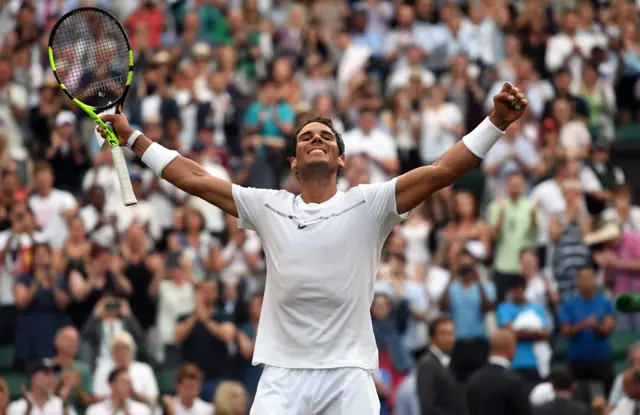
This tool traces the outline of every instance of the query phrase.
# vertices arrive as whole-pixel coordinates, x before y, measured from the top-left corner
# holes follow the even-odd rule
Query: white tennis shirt
[[[374,294],[374,283],[382,246],[393,227],[406,217],[397,213],[395,194],[396,178],[388,182],[356,186],[345,193],[339,192],[323,204],[307,204],[299,197],[285,191],[245,188],[233,184],[233,195],[239,214],[238,227],[257,231],[262,241],[267,265],[266,286],[253,359],[253,365],[262,363],[284,368],[324,369],[344,367],[356,367],[372,371],[378,368],[378,354],[373,332],[370,309]]]

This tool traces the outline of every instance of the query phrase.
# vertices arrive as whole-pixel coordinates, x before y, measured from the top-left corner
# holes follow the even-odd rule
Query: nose
[[[321,136],[319,134],[315,134],[312,138],[311,142],[312,144],[316,142],[321,142],[322,140]]]

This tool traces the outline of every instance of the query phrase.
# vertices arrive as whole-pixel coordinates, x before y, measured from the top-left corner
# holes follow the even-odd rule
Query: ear
[[[340,155],[338,158],[338,166],[340,169],[344,169],[346,165],[345,161],[345,157],[344,155]]]
[[[295,157],[291,156],[287,158],[290,164],[291,168],[291,169],[295,169],[297,166],[297,161]]]

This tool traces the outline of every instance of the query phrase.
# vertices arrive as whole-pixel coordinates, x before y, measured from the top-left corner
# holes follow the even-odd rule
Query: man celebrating
[[[304,124],[295,136],[295,154],[290,157],[291,167],[300,183],[301,194],[296,196],[285,191],[245,188],[214,178],[196,163],[134,131],[123,115],[103,115],[102,120],[112,123],[122,145],[127,145],[157,174],[184,191],[207,201],[238,218],[240,227],[257,231],[263,243],[267,265],[267,278],[262,312],[252,362],[265,365],[250,414],[375,414],[381,411],[372,376],[379,363],[369,310],[373,298],[375,276],[383,243],[395,225],[405,218],[407,213],[434,192],[451,184],[479,163],[508,126],[520,117],[527,107],[527,101],[518,89],[507,83],[494,99],[495,107],[491,115],[433,165],[420,167],[388,182],[357,186],[345,193],[336,191],[337,174],[345,166],[344,143],[327,118],[317,118]]]

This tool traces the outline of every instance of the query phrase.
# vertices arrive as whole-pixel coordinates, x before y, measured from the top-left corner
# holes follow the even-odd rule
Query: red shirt
[[[379,351],[379,369],[385,371],[391,375],[391,384],[389,396],[386,400],[389,405],[393,407],[395,403],[395,396],[398,388],[402,383],[404,379],[404,374],[398,371],[394,368],[389,354],[387,348]]]
[[[154,48],[161,46],[161,36],[165,24],[164,19],[164,15],[159,9],[148,9],[142,8],[133,13],[130,17],[128,23],[129,28],[127,32],[129,36],[133,50],[137,47],[136,39],[137,33],[136,28],[141,25],[146,25],[148,28],[149,45]]]

